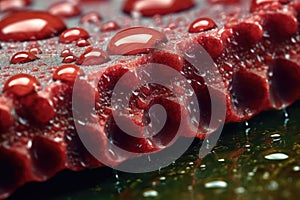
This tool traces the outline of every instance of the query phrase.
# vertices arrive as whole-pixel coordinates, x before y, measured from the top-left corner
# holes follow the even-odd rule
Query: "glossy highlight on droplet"
[[[6,92],[4,93],[15,95],[19,97],[25,96],[36,91],[36,90],[40,84],[38,80],[35,77],[28,74],[18,74],[13,76],[7,80],[4,86],[3,92]]]
[[[199,18],[193,22],[190,26],[189,29],[189,33],[198,33],[213,29],[214,28],[218,27],[217,26],[213,20],[209,18]]]
[[[190,8],[194,6],[195,2],[192,0],[151,0],[153,1],[147,0],[126,0],[123,7],[123,11],[130,14],[135,13],[139,13],[144,16],[164,15],[185,10]]]
[[[109,21],[101,25],[100,29],[102,33],[103,32],[114,31],[120,29],[120,25],[115,21]]]
[[[76,46],[81,47],[89,46],[90,44],[91,43],[87,40],[85,39],[81,39],[76,42]]]
[[[73,54],[70,49],[66,48],[68,49],[63,49],[60,54],[60,57],[66,57],[72,55],[73,55]]]
[[[12,56],[10,63],[13,64],[18,64],[30,62],[35,60],[39,58],[34,54],[30,52],[18,52]]]
[[[151,28],[143,27],[135,27],[131,28],[125,29],[117,33],[110,41],[108,45],[107,51],[111,54],[120,55],[133,55],[147,53],[158,44],[167,41],[167,37],[161,32]]]
[[[76,61],[77,59],[77,57],[73,55],[69,55],[69,56],[64,57],[62,61],[62,63],[71,63]]]
[[[68,65],[63,65],[58,68],[54,73],[53,76],[53,80],[57,81],[58,80],[64,82],[69,82],[73,83],[76,80],[77,76],[83,74],[83,73],[78,66],[71,64],[66,64]]]
[[[33,54],[42,54],[42,52],[40,48],[36,47],[33,47],[29,49],[29,52]]]
[[[98,48],[89,47],[78,59],[76,63],[76,64],[81,65],[97,65],[102,64],[106,62],[110,59],[106,52]]]
[[[59,2],[54,4],[50,6],[48,10],[51,14],[59,16],[69,18],[67,17],[72,17],[80,15],[81,11],[78,5],[73,2],[63,1],[64,2]]]
[[[89,24],[96,24],[96,25],[100,24],[100,23],[102,19],[102,17],[99,13],[95,12],[90,12],[81,17],[80,22],[80,23],[84,24],[88,23]]]
[[[0,0],[0,11],[9,11],[14,10],[21,9],[31,4],[32,3],[31,0]]]
[[[25,41],[46,39],[57,35],[67,28],[64,23],[60,18],[50,14],[50,13],[42,11],[21,11],[19,12],[15,12],[8,15],[3,18],[0,22],[0,41],[11,42],[20,42]]]
[[[75,42],[81,39],[88,39],[90,36],[88,32],[82,28],[70,28],[61,33],[61,34],[59,38],[59,42],[62,43],[68,44],[69,43]]]

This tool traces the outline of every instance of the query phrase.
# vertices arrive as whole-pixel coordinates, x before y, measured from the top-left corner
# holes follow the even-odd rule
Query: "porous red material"
[[[226,98],[226,122],[238,122],[246,120],[265,110],[284,108],[300,98],[300,68],[299,64],[300,40],[299,28],[300,10],[300,1],[279,0],[275,1],[266,0],[238,1],[211,0],[204,3],[190,1],[189,7],[180,7],[180,1],[173,1],[175,7],[159,5],[144,5],[142,14],[147,18],[132,18],[126,14],[138,11],[134,6],[139,1],[127,1],[124,6],[125,14],[119,9],[120,19],[114,18],[107,13],[92,14],[90,19],[81,19],[80,27],[69,25],[69,21],[44,11],[27,11],[7,13],[0,19],[0,80],[2,93],[0,95],[0,198],[6,198],[19,187],[27,182],[47,180],[63,169],[80,170],[104,166],[90,154],[79,139],[78,131],[85,131],[92,141],[99,141],[99,151],[112,166],[122,162],[109,153],[109,140],[123,149],[135,152],[148,152],[159,150],[161,146],[167,145],[174,136],[180,122],[180,105],[172,100],[174,93],[168,89],[152,84],[136,89],[128,107],[132,115],[126,117],[132,120],[141,127],[148,124],[148,113],[151,105],[159,103],[165,107],[168,118],[165,126],[159,134],[151,138],[151,144],[146,139],[129,136],[118,127],[112,116],[111,97],[114,87],[118,81],[127,71],[151,62],[168,65],[176,70],[189,80],[197,95],[201,111],[199,132],[190,130],[189,121],[185,122],[186,136],[203,138],[211,116],[209,95],[215,94]],[[204,78],[191,65],[174,52],[152,51],[153,47],[164,47],[177,46],[185,52],[190,51],[193,44],[201,44],[212,57],[224,84],[219,85],[213,82],[209,85],[203,85]],[[74,127],[73,113],[81,111],[72,109],[72,98],[79,98],[83,111],[90,97],[95,97],[96,116],[82,113],[81,126]],[[80,1],[82,16],[92,11],[84,8],[98,4],[115,7],[116,1],[90,1]],[[126,30],[107,29],[101,31],[102,20],[106,22],[112,20],[116,21]],[[149,40],[134,39],[134,32],[130,32],[131,28],[137,26],[140,34],[149,35]],[[80,86],[73,95],[73,83],[80,76]],[[162,17],[154,14],[155,6],[163,14],[172,13]],[[99,79],[95,88],[89,81],[96,77]],[[39,25],[29,28],[23,27],[22,23],[29,25]],[[141,49],[138,51],[125,51],[136,47]],[[133,87],[135,82],[128,82],[127,87]],[[196,19],[203,23],[195,26]],[[207,88],[211,88],[213,93],[209,94]],[[84,45],[77,44],[85,39]],[[145,21],[150,25],[145,28]],[[91,72],[96,67],[100,70]],[[27,49],[35,49],[27,53]],[[95,123],[101,127],[95,128]]]

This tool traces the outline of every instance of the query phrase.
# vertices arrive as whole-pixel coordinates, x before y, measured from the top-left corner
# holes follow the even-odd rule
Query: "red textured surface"
[[[201,121],[198,133],[194,133],[186,124],[186,136],[194,136],[203,137],[211,114],[208,90],[203,84],[203,78],[186,62],[177,55],[164,51],[153,52],[149,50],[155,46],[176,44],[182,49],[188,51],[194,42],[201,44],[214,59],[225,87],[220,88],[213,82],[210,86],[215,95],[226,96],[226,122],[237,122],[249,119],[263,110],[278,109],[288,106],[300,97],[300,68],[299,64],[300,36],[298,29],[300,16],[299,1],[252,1],[233,1],[211,0],[206,3],[195,1],[195,8],[176,13],[181,9],[170,11],[175,13],[163,17],[155,16],[151,18],[133,19],[121,12],[121,6],[114,10],[117,5],[123,5],[118,1],[81,1],[82,15],[69,21],[43,12],[20,13],[7,18],[1,15],[0,28],[0,62],[1,66],[0,123],[0,198],[5,198],[26,182],[47,180],[62,169],[80,170],[88,168],[103,166],[85,148],[79,138],[73,120],[73,113],[81,110],[72,110],[71,101],[75,76],[81,76],[81,86],[73,98],[79,98],[83,110],[96,90],[96,105],[97,117],[83,114],[81,119],[86,125],[78,128],[90,135],[90,141],[99,141],[101,145],[100,153],[104,154],[108,163],[115,165],[120,163],[114,156],[110,155],[107,137],[116,144],[124,149],[136,152],[150,152],[159,149],[161,145],[168,144],[176,132],[179,121],[179,105],[172,101],[173,92],[153,84],[136,90],[137,96],[132,97],[129,107],[134,115],[131,119],[141,126],[147,124],[147,112],[151,105],[159,102],[166,108],[168,120],[161,133],[151,139],[152,146],[144,139],[134,138],[121,131],[112,118],[111,97],[112,90],[122,75],[129,70],[149,62],[165,64],[182,73],[191,83],[201,104]],[[141,27],[147,25],[141,32],[154,36],[142,51],[137,51],[125,56],[112,54],[124,54],[124,50],[118,48],[111,39],[119,36],[118,30],[112,29],[101,30],[101,26],[111,20],[117,21],[124,30],[134,26]],[[216,25],[196,33],[189,33],[190,24],[201,17],[210,18]],[[26,19],[45,20],[45,26],[34,29],[23,29],[22,24],[17,23]],[[75,28],[81,20],[84,31],[68,36],[59,34],[68,28]],[[17,52],[29,51],[33,54],[27,58],[23,56],[20,62],[9,62]],[[100,78],[96,88],[92,87],[89,80],[94,77]],[[83,19],[85,13],[89,14],[98,4],[99,15],[91,14]],[[141,47],[140,39],[131,45],[124,49]],[[3,29],[13,24],[10,35]],[[94,127],[94,123],[100,124],[101,131]],[[88,69],[96,69],[100,70],[96,73],[91,73]],[[49,8],[45,0],[44,10]],[[135,83],[128,83],[125,87],[130,87]],[[32,2],[33,6],[41,2]],[[65,66],[63,62],[72,63]],[[32,59],[35,55],[40,59]],[[74,26],[74,19],[78,21]]]

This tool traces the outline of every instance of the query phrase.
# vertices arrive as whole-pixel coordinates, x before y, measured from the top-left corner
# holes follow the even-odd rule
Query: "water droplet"
[[[76,61],[77,59],[77,57],[73,55],[69,55],[69,56],[64,57],[62,61],[62,63],[71,63]]]
[[[86,123],[80,120],[77,120],[77,123],[82,126],[85,126],[86,124]]]
[[[270,136],[273,142],[276,142],[281,141],[281,135],[277,133],[273,134]]]
[[[78,16],[81,12],[81,11],[78,5],[77,5],[73,2],[64,1],[62,2],[58,2],[52,5],[48,8],[49,13],[51,13],[51,14],[63,17],[71,17]]]
[[[284,126],[288,126],[287,125],[290,120],[289,115],[286,109],[283,109],[284,115],[284,119],[285,117],[284,122]]]
[[[8,79],[5,84],[4,87],[3,91],[6,93],[15,95],[21,97],[29,94],[35,91],[40,84],[38,80],[34,77],[30,75],[26,74],[17,74]]]
[[[0,22],[0,41],[4,41],[8,42],[13,41],[13,42],[22,41],[37,40],[49,38],[54,36],[62,32],[66,27],[64,23],[60,18],[50,14],[51,13],[40,11],[21,11],[19,12],[15,12],[10,14],[3,18]]]
[[[300,171],[300,166],[294,166],[293,169],[293,171],[298,172]]]
[[[36,47],[31,47],[29,50],[30,53],[35,54],[42,54],[42,52],[40,48]]]
[[[289,156],[287,154],[281,153],[271,153],[273,154],[269,154],[264,157],[265,159],[270,160],[284,160],[288,159]]]
[[[64,65],[59,67],[54,73],[53,76],[53,80],[59,80],[65,82],[69,82],[74,83],[78,75],[82,74],[82,72],[78,66],[70,64],[66,65]]]
[[[212,19],[208,18],[199,18],[193,22],[190,26],[188,31],[190,32],[188,33],[198,33],[213,29],[217,27],[215,23]]]
[[[270,173],[269,172],[265,172],[262,177],[265,181],[266,180],[269,179],[270,175]]]
[[[98,48],[89,47],[78,59],[76,63],[76,64],[81,65],[97,65],[102,64],[106,62],[110,59],[108,55],[102,50]]]
[[[0,3],[0,10],[1,12],[14,10],[21,9],[31,4],[32,3],[31,0],[1,0]]]
[[[148,190],[144,192],[143,195],[145,197],[157,197],[158,196],[158,192],[154,190]]]
[[[81,47],[89,46],[90,44],[91,43],[87,40],[85,39],[81,39],[77,41],[76,46]]]
[[[96,12],[92,12],[85,14],[80,20],[80,22],[83,24],[88,23],[92,24],[99,25],[102,19],[102,18],[100,14]]]
[[[90,36],[88,32],[82,28],[69,28],[62,33],[59,38],[59,42],[62,43],[68,44],[69,43],[75,42],[81,39],[88,39]]]
[[[115,21],[109,21],[107,22],[102,24],[100,28],[101,32],[115,31],[116,30],[120,29],[120,28],[119,24]]]
[[[253,172],[248,172],[248,176],[251,177],[252,177],[256,174]]]
[[[244,187],[239,187],[234,190],[236,194],[242,194],[246,192],[244,191],[246,191]]]
[[[280,134],[276,133],[274,134],[273,134],[269,137],[274,138],[280,138],[282,136]]]
[[[69,50],[71,49],[65,49],[61,51],[60,57],[66,57],[72,55],[73,55],[71,51]]]
[[[163,0],[165,1],[157,0],[151,0],[153,1],[145,0],[126,0],[126,1],[123,7],[124,12],[131,14],[134,13],[138,13],[144,15],[142,16],[147,16],[162,15],[176,12],[185,10],[194,6],[194,4],[195,4],[193,0],[184,0],[186,1],[178,0]]]
[[[278,189],[279,185],[276,181],[271,181],[269,185],[268,184],[268,189],[274,191]]]
[[[12,56],[10,63],[13,64],[17,64],[30,62],[35,60],[39,58],[36,55],[29,52],[18,52]]]
[[[121,31],[116,34],[110,41],[108,45],[107,51],[111,54],[122,55],[134,55],[138,54],[147,53],[151,50],[150,49],[155,47],[157,43],[166,42],[167,40],[166,36],[162,33],[161,32],[151,28],[143,27],[132,27],[134,28],[129,28]]]
[[[228,186],[227,182],[219,180],[215,181],[213,181],[205,183],[205,188],[226,188]]]

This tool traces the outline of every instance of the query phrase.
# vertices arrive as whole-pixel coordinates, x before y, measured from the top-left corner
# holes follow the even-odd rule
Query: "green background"
[[[195,140],[190,149],[178,160],[168,167],[155,172],[143,174],[130,174],[113,171],[109,168],[96,169],[79,172],[63,171],[49,181],[42,183],[30,183],[18,190],[10,199],[57,199],[73,200],[77,199],[108,200],[119,199],[123,200],[156,199],[164,200],[169,199],[196,199],[300,199],[300,103],[299,101],[284,111],[270,111],[262,113],[246,123],[229,124],[225,126],[221,137],[213,152],[206,156],[203,160],[199,160],[198,155],[201,141]]]

